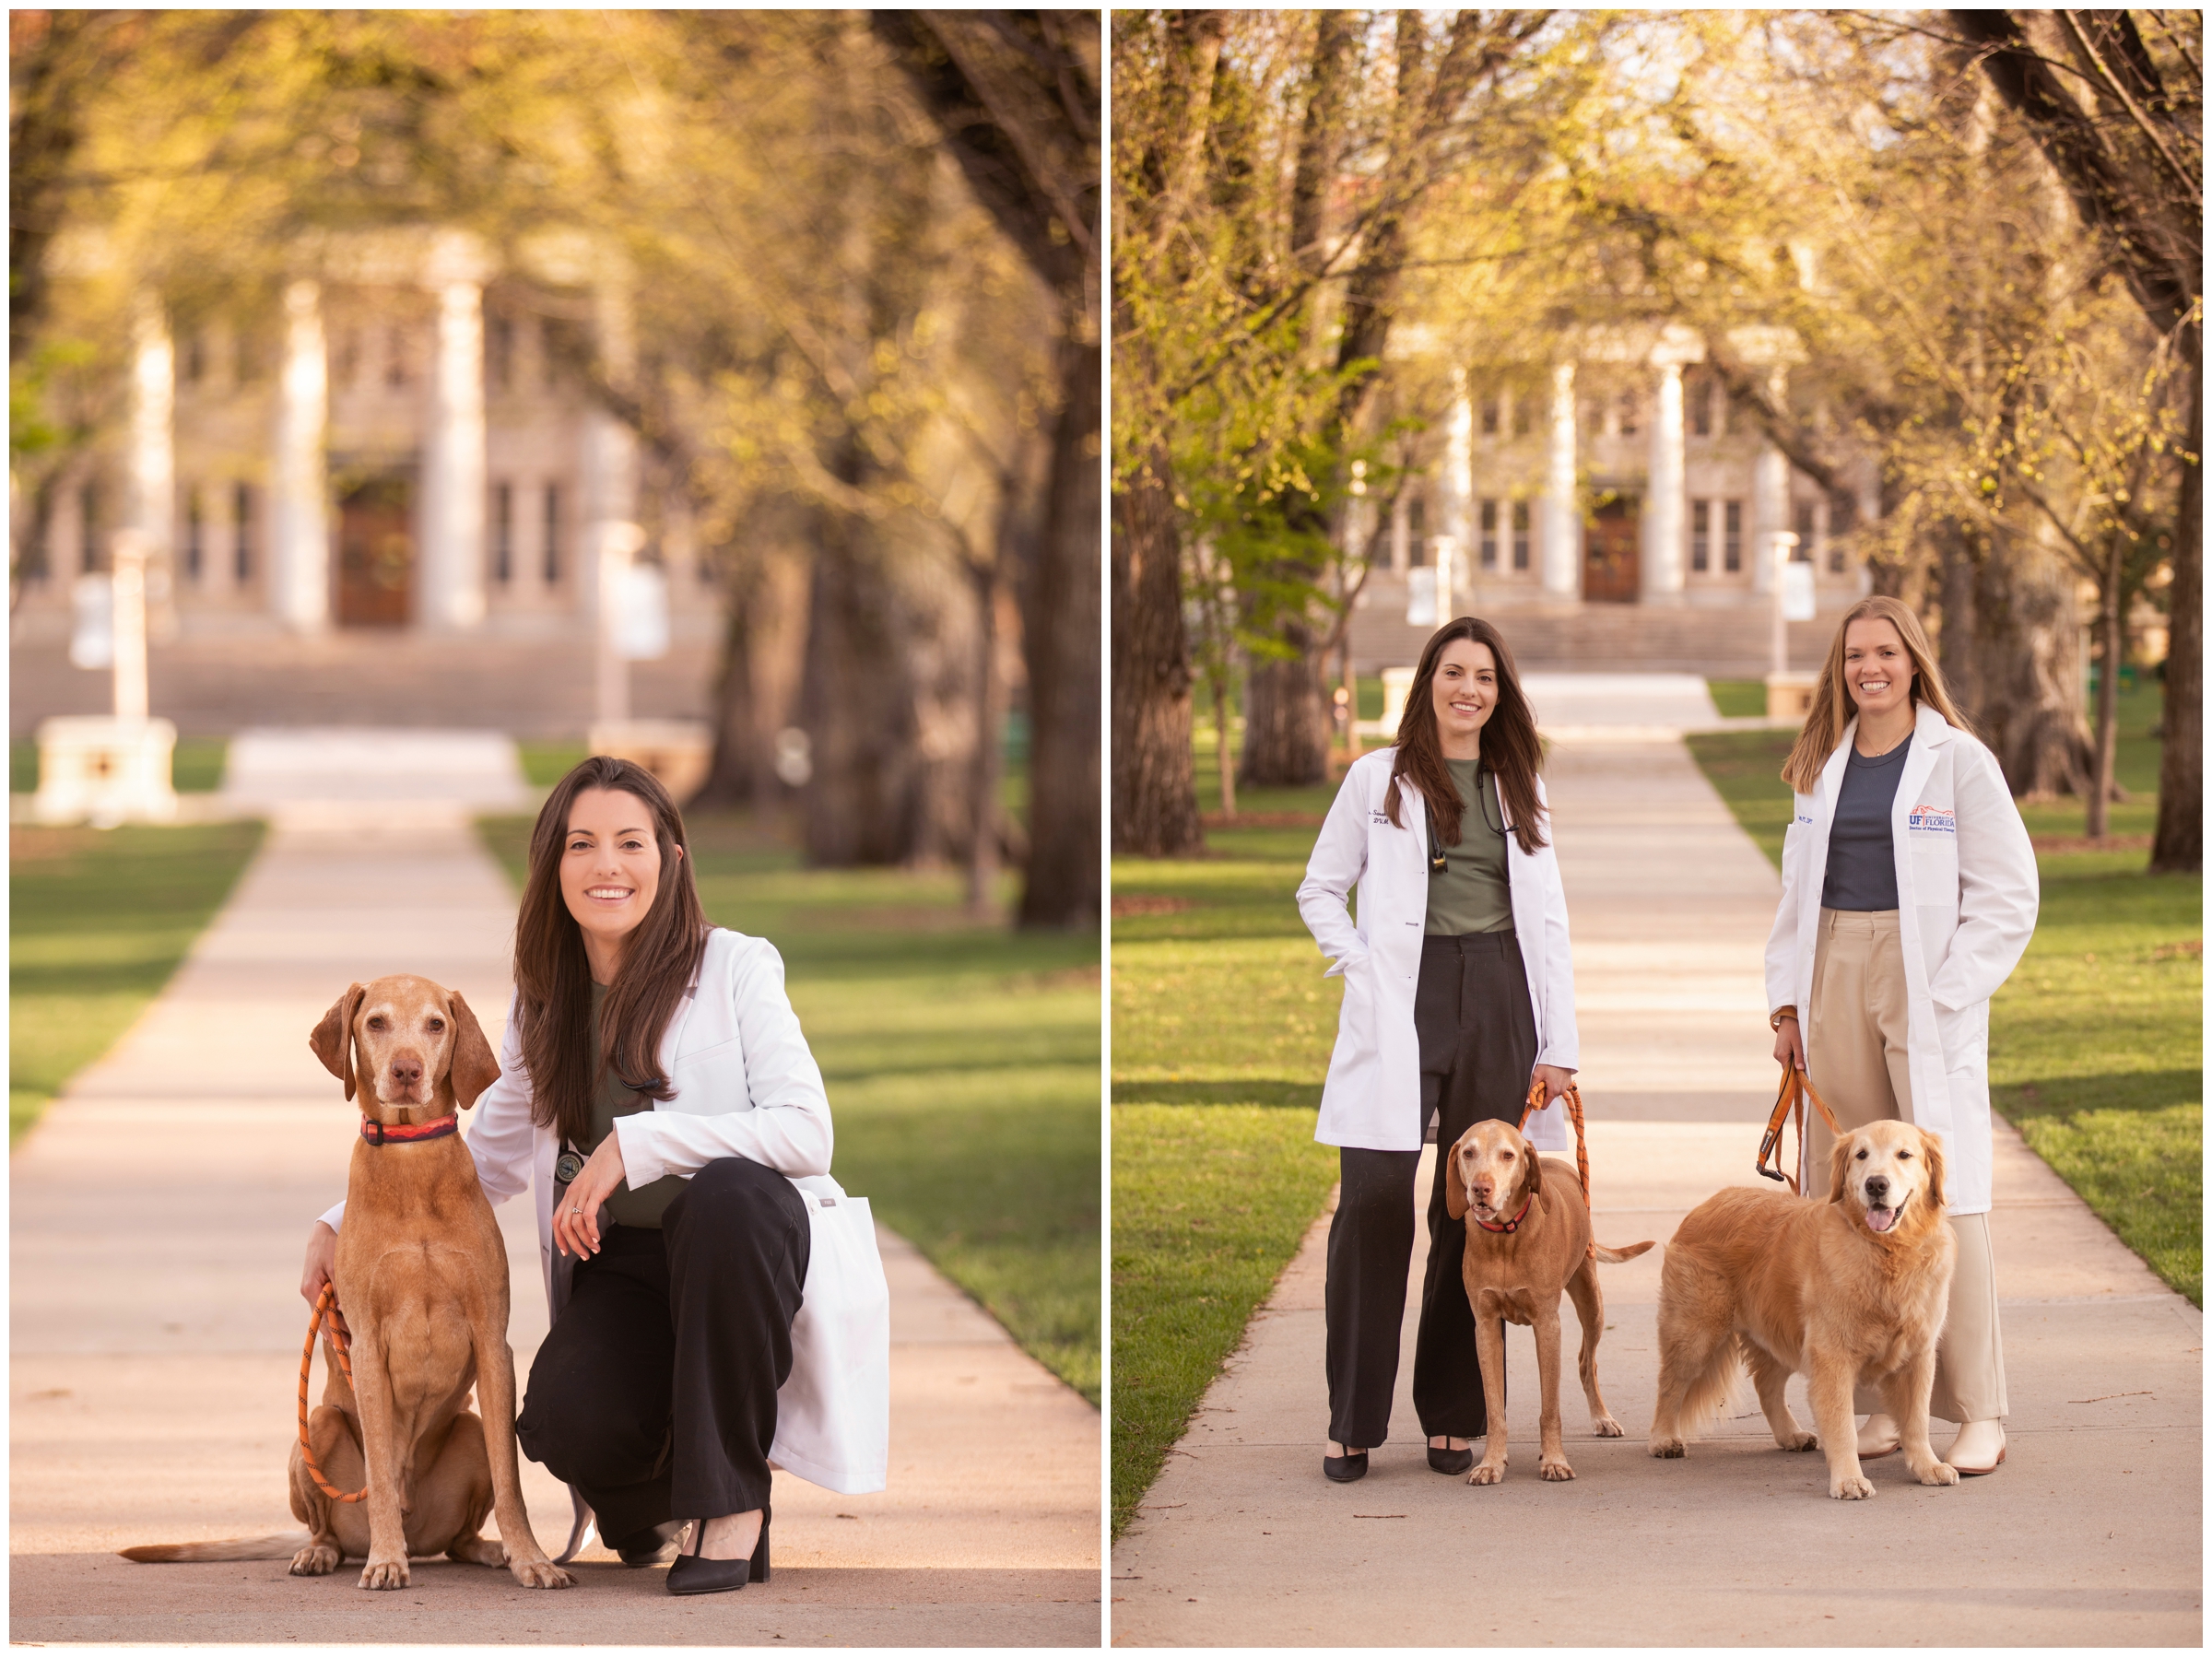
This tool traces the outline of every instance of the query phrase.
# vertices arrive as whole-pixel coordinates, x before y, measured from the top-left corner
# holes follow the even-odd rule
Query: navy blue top
[[[1882,756],[1867,758],[1853,748],[1849,755],[1830,827],[1822,907],[1849,911],[1895,911],[1900,906],[1891,831],[1891,811],[1911,742],[1911,735]]]

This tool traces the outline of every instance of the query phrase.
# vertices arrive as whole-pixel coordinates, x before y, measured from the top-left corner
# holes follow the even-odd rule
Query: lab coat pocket
[[[1987,1064],[1988,1003],[1984,1002],[1956,1010],[1936,1006],[1935,1022],[1945,1072],[1956,1079],[1960,1072],[1983,1073]]]
[[[1911,868],[1916,898],[1922,905],[1956,905],[1959,886],[1959,857],[1957,838],[1954,832],[1908,829],[1908,841],[1911,851]]]

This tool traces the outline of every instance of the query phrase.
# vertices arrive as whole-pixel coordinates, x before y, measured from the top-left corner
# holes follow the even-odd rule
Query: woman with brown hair
[[[1962,1475],[1987,1474],[2005,1460],[2006,1385],[1989,1232],[1993,1154],[1987,1059],[1988,1003],[2017,964],[2034,929],[2041,891],[2032,847],[1998,763],[1952,702],[1919,619],[1897,599],[1874,595],[1852,606],[1836,630],[1805,725],[1782,773],[1796,796],[1784,844],[1782,895],[1765,960],[1776,1061],[1806,1073],[1846,1132],[1878,1119],[1903,1119],[1939,1135],[1945,1154],[1947,1209],[1959,1249],[1930,1411],[1960,1426],[1945,1459]],[[1871,1387],[1860,1389],[1862,1459],[1898,1449],[1900,1431]],[[1832,1137],[1817,1117],[1805,1124],[1803,1188],[1823,1191]]]
[[[1321,831],[1298,895],[1302,916],[1346,987],[1315,1139],[1340,1147],[1341,1191],[1328,1241],[1326,1310],[1330,1424],[1324,1474],[1343,1483],[1364,1475],[1369,1448],[1385,1441],[1400,1346],[1417,1169],[1424,1140],[1448,1146],[1477,1120],[1518,1121],[1534,1077],[1543,1083],[1547,1104],[1528,1126],[1538,1149],[1569,1149],[1560,1098],[1579,1058],[1566,908],[1548,827],[1535,718],[1500,634],[1488,621],[1463,616],[1437,631],[1425,647],[1393,746],[1354,761]],[[1466,1473],[1487,1425],[1473,1315],[1459,1275],[1465,1224],[1447,1214],[1441,1158],[1427,1205],[1430,1244],[1415,1360],[1414,1396],[1436,1472]],[[1356,923],[1347,901],[1359,888]]]
[[[768,1578],[770,1457],[834,1488],[881,1488],[880,1470],[824,1468],[779,1440],[777,1391],[794,1372],[794,1323],[808,1284],[811,1193],[829,1193],[832,1130],[821,1076],[785,994],[781,957],[767,942],[710,925],[697,895],[681,818],[660,781],[630,761],[595,756],[555,786],[535,824],[516,933],[515,998],[502,1046],[500,1079],[480,1098],[468,1144],[494,1204],[535,1186],[553,1327],[534,1361],[516,1434],[525,1452],[571,1486],[580,1508],[569,1557],[584,1537],[584,1510],[627,1565],[672,1561],[666,1586],[677,1594],[734,1590]],[[302,1293],[318,1295],[334,1254],[342,1204],[311,1235]]]

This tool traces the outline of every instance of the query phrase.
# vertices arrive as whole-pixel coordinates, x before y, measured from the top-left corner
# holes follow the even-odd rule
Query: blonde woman
[[[1783,892],[1765,958],[1777,1061],[1806,1071],[1846,1131],[1884,1117],[1908,1121],[1942,1137],[1958,1261],[1934,1384],[1930,1414],[1960,1424],[1945,1459],[1962,1475],[1988,1474],[2005,1460],[2006,1383],[1988,1228],[1993,1160],[1987,1062],[1988,1003],[2017,964],[2033,931],[2041,894],[2032,847],[1998,764],[1951,701],[1924,632],[1910,608],[1878,595],[1855,604],[1838,627],[1801,734],[1782,773],[1796,794],[1783,854]],[[1895,1451],[1900,1431],[1869,1388],[1860,1389],[1862,1458]],[[1807,1122],[1804,1157],[1807,1190],[1820,1190],[1810,1170],[1825,1169],[1832,1139],[1817,1118]]]

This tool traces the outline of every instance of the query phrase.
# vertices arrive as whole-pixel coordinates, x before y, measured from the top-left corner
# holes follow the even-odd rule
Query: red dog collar
[[[376,1146],[394,1142],[406,1143],[431,1140],[458,1133],[458,1116],[455,1112],[424,1123],[387,1125],[364,1117],[360,1130],[361,1139]]]
[[[1491,1225],[1470,1213],[1469,1216],[1479,1228],[1493,1233],[1514,1233],[1526,1216],[1533,1200],[1533,1194],[1524,1201],[1523,1209],[1512,1219],[1498,1225]]]

